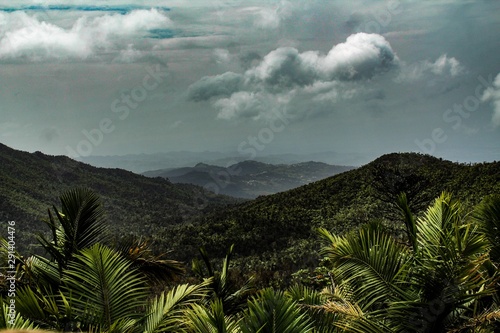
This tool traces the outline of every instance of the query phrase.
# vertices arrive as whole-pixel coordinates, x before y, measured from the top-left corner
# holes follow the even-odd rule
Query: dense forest
[[[58,198],[61,193],[72,188],[83,187],[91,188],[101,197],[109,225],[110,233],[132,233],[138,235],[151,235],[163,226],[186,222],[197,216],[204,214],[208,210],[240,202],[236,199],[224,196],[217,196],[200,187],[184,184],[173,184],[165,179],[144,177],[125,170],[98,168],[76,161],[64,156],[50,156],[39,152],[29,153],[16,150],[0,144],[0,221],[14,220],[21,224],[18,236],[24,241],[17,246],[22,250],[35,251],[39,248],[34,235],[45,230],[41,220],[47,217],[47,209],[58,202]]]
[[[500,330],[498,266],[500,262],[500,163],[460,164],[420,154],[402,153],[385,155],[366,165],[289,191],[245,201],[206,192],[201,187],[171,183],[162,178],[149,178],[121,170],[95,168],[66,158],[20,152],[2,146],[0,212],[3,229],[0,250],[2,308],[0,315],[0,328],[36,328],[72,332],[492,332]]]
[[[290,285],[292,274],[299,271],[305,275],[316,276],[314,268],[321,265],[317,254],[320,248],[317,228],[325,228],[339,235],[370,221],[378,220],[399,237],[404,236],[404,224],[395,204],[396,198],[402,192],[406,193],[411,211],[419,217],[442,191],[452,193],[467,209],[471,209],[487,195],[500,193],[500,162],[469,165],[454,163],[425,155],[408,153],[385,155],[360,168],[285,192],[263,197],[205,215],[189,223],[169,226],[153,237],[158,244],[163,244],[174,250],[173,256],[179,260],[189,260],[198,253],[198,247],[203,244],[214,257],[222,258],[228,246],[235,243],[235,262],[242,276],[247,276],[258,270],[258,279],[265,285],[273,284],[277,286]]]
[[[332,233],[324,228],[317,229],[322,245],[318,254],[328,261],[327,282],[321,290],[304,284],[297,283],[285,289],[256,287],[251,279],[242,283],[234,280],[231,267],[232,245],[219,266],[214,266],[205,248],[200,249],[201,258],[192,260],[193,282],[177,283],[176,276],[184,274],[184,265],[163,254],[153,253],[145,240],[131,238],[113,246],[107,245],[106,226],[99,197],[89,189],[76,189],[65,192],[60,199],[60,208],[53,208],[46,223],[52,237],[39,236],[38,240],[47,252],[46,256],[23,256],[15,251],[15,231],[1,241],[1,263],[4,273],[1,282],[2,304],[0,315],[0,328],[40,328],[68,332],[492,332],[500,330],[499,287],[498,266],[500,262],[500,196],[488,196],[470,211],[450,194],[444,193],[434,200],[419,218],[412,214],[406,194],[398,194],[395,204],[404,222],[404,237],[399,238],[380,221],[370,221],[342,234]],[[8,222],[14,231],[15,222]]]

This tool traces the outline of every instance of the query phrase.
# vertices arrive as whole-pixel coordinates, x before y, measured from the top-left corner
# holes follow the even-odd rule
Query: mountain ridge
[[[162,169],[145,172],[142,174],[151,177],[163,177],[174,183],[187,183],[202,186],[222,194],[249,199],[253,199],[261,195],[268,195],[289,190],[296,187],[346,171],[351,170],[355,167],[331,165],[321,162],[308,161],[295,164],[275,164],[265,163],[253,160],[247,160],[230,165],[226,168],[201,162],[192,167],[186,167],[175,169]]]
[[[361,167],[284,192],[262,197],[229,207],[224,211],[204,215],[194,224],[187,226],[179,225],[161,236],[174,247],[182,246],[185,257],[178,257],[183,260],[189,256],[195,255],[200,244],[206,247],[208,252],[222,258],[227,247],[234,243],[240,259],[241,274],[251,275],[252,271],[259,269],[259,275],[267,282],[287,276],[304,267],[313,268],[319,263],[317,229],[321,227],[336,233],[344,233],[372,220],[380,220],[399,237],[404,239],[403,224],[400,214],[394,204],[399,192],[406,192],[411,210],[418,215],[437,197],[444,191],[450,192],[467,206],[473,206],[486,196],[500,192],[500,162],[461,164],[417,153],[394,153],[384,155]],[[176,235],[175,239],[169,238],[168,233]],[[260,266],[262,262],[267,263],[264,268]]]
[[[121,169],[98,168],[63,156],[50,156],[39,152],[31,153],[19,151],[0,144],[0,220],[18,220],[20,238],[31,244],[34,240],[33,233],[47,231],[41,220],[47,217],[47,209],[54,205],[58,206],[58,197],[63,191],[77,187],[87,187],[93,189],[102,199],[103,205],[113,232],[121,229],[131,233],[151,234],[156,228],[165,225],[185,222],[209,209],[238,202],[232,198],[215,195],[198,186],[190,185],[173,184],[167,180],[159,178],[153,179]]]

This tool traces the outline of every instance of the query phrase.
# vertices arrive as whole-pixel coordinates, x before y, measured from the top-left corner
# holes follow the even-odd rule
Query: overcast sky
[[[71,6],[61,1],[0,1],[0,142],[17,149],[72,156],[148,153],[175,151],[229,151],[253,158],[260,154],[291,153],[303,154],[327,151],[361,156],[360,162],[367,162],[385,152],[420,151],[456,161],[500,161],[500,1],[434,1],[225,0],[209,1],[73,1]]]

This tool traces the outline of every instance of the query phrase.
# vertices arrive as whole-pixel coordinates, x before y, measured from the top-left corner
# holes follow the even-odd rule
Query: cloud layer
[[[194,101],[211,100],[215,108],[219,110],[219,118],[228,119],[240,117],[247,118],[254,118],[265,117],[265,113],[270,111],[270,105],[283,105],[284,101],[291,101],[291,96],[302,95],[321,95],[317,100],[335,99],[346,95],[337,91],[343,85],[331,83],[338,82],[349,82],[370,79],[377,75],[398,67],[399,60],[388,41],[382,36],[375,34],[358,33],[348,37],[345,42],[333,46],[327,54],[322,54],[318,51],[308,51],[302,52],[292,47],[282,47],[272,51],[262,58],[259,63],[242,74],[230,72],[215,76],[205,77],[189,86],[188,98]],[[280,101],[276,103],[271,102],[273,97]]]
[[[500,126],[500,74],[498,74],[493,82],[493,86],[486,89],[483,94],[482,99],[483,102],[491,102],[493,105],[493,112],[492,121],[495,127]]]
[[[88,59],[108,52],[125,50],[128,54],[120,55],[130,59],[131,42],[137,41],[138,38],[146,37],[149,31],[155,29],[164,29],[172,27],[172,21],[167,17],[165,12],[155,9],[146,10],[141,9],[132,11],[126,14],[107,14],[95,17],[83,16],[77,19],[70,28],[64,28],[52,23],[39,20],[36,15],[30,15],[22,11],[18,11],[10,13],[0,12],[0,60],[31,61],[41,61],[55,59]]]

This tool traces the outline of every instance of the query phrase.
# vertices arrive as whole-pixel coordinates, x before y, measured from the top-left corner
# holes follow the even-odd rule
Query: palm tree
[[[252,333],[256,332],[265,333],[283,332],[292,333],[305,333],[313,331],[313,321],[298,307],[298,303],[289,297],[282,291],[276,291],[270,288],[268,288],[261,291],[248,302],[248,307],[243,313],[243,318],[240,323],[241,333]]]
[[[330,258],[334,267],[332,271],[335,283],[348,291],[344,296],[327,302],[322,308],[339,315],[335,325],[348,332],[360,332],[368,330],[375,332],[446,332],[455,328],[464,327],[482,318],[485,325],[494,317],[494,309],[488,313],[481,312],[478,307],[494,293],[497,281],[497,274],[491,274],[491,263],[488,255],[490,246],[486,236],[474,219],[463,211],[461,204],[445,192],[430,206],[422,217],[415,219],[405,203],[405,197],[401,196],[398,205],[403,213],[410,246],[399,243],[379,222],[372,222],[346,235],[336,236],[323,229],[319,231],[327,243],[322,253]]]
[[[184,326],[183,310],[207,296],[212,279],[207,279],[199,285],[180,285],[168,291],[163,291],[156,297],[150,294],[150,282],[159,282],[183,272],[182,264],[176,261],[166,259],[163,255],[154,255],[148,242],[134,239],[124,242],[115,250],[99,243],[104,239],[101,234],[107,229],[102,219],[103,214],[97,194],[87,189],[77,189],[66,192],[61,195],[62,210],[54,208],[56,220],[50,211],[47,223],[51,229],[52,240],[39,235],[39,239],[53,260],[40,256],[32,256],[22,261],[21,274],[26,283],[19,285],[16,296],[17,317],[15,326],[2,325],[0,320],[0,328],[16,327],[21,328],[38,326],[43,328],[68,332],[76,331],[101,332],[146,332],[151,333],[173,331]]]
[[[42,235],[38,236],[39,241],[48,253],[51,255],[58,265],[60,271],[67,267],[68,262],[72,259],[73,255],[82,249],[90,247],[99,242],[103,242],[106,232],[107,226],[104,222],[102,206],[98,195],[89,189],[81,188],[77,188],[63,193],[60,198],[61,204],[61,208],[60,212],[55,206],[53,207],[57,222],[49,208],[48,212],[49,219],[44,222],[50,227],[52,239],[50,241]]]
[[[212,282],[210,286],[212,290],[211,297],[207,300],[207,304],[213,301],[221,300],[222,306],[226,315],[232,315],[238,313],[245,307],[247,299],[255,291],[252,278],[248,279],[241,287],[236,285],[231,279],[230,272],[230,263],[234,248],[234,243],[228,250],[224,259],[223,259],[221,271],[219,272],[215,270],[211,262],[208,254],[204,247],[199,248],[202,257],[203,263],[199,260],[195,259],[192,262],[192,272],[203,280],[210,278]]]
[[[184,264],[178,261],[166,258],[168,253],[155,254],[152,249],[152,243],[147,240],[133,236],[130,236],[120,241],[116,248],[118,252],[132,263],[132,267],[137,268],[141,273],[145,275],[149,283],[153,285],[161,286],[167,282],[175,280],[178,276],[182,276],[185,272],[185,268]]]

